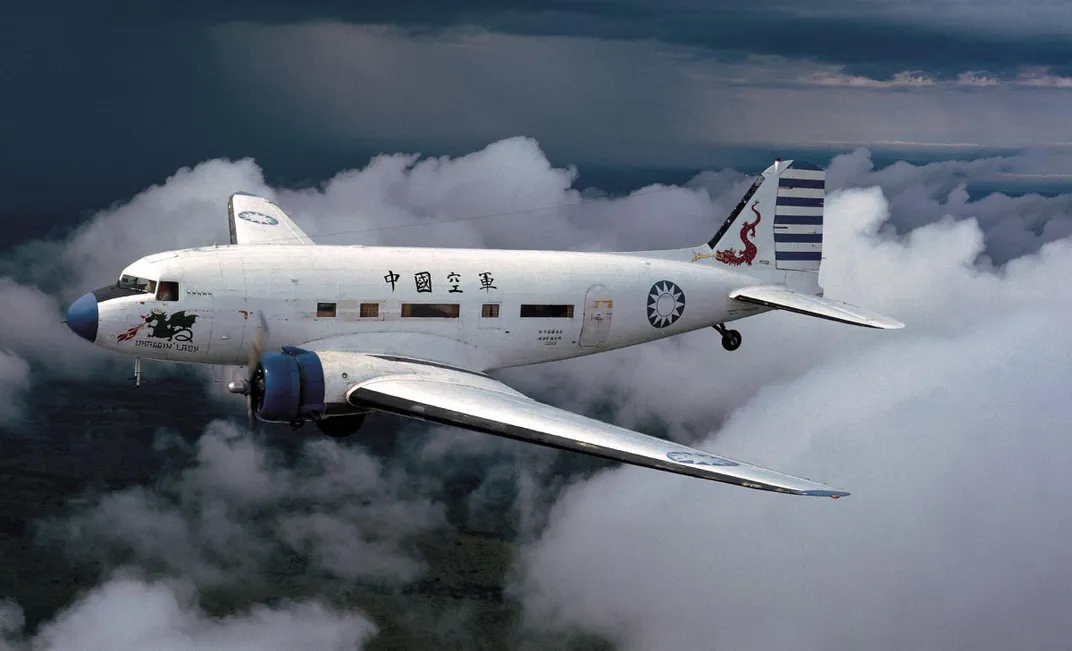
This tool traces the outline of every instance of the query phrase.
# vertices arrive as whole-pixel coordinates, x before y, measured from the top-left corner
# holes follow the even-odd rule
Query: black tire
[[[742,342],[742,337],[738,330],[728,330],[722,339],[722,346],[728,351],[734,351],[738,349]]]

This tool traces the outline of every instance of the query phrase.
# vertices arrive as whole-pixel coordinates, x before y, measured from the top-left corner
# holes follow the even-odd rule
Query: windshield
[[[156,281],[124,274],[122,275],[116,286],[123,289],[133,290],[146,293],[155,293],[156,289]]]

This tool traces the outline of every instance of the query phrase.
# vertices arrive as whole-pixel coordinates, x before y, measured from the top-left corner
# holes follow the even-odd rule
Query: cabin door
[[[583,347],[597,347],[603,345],[609,335],[611,326],[613,302],[609,291],[604,285],[596,285],[587,290],[584,309],[584,316],[579,343]]]

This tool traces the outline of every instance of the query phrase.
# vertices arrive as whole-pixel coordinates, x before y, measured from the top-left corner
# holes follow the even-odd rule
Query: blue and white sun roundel
[[[277,225],[278,221],[273,217],[262,213],[251,211],[243,211],[238,214],[238,218],[251,222],[264,225]]]
[[[664,328],[673,324],[681,317],[685,308],[686,300],[684,293],[675,283],[664,280],[654,284],[649,291],[647,302],[647,317],[651,325],[656,328]]]

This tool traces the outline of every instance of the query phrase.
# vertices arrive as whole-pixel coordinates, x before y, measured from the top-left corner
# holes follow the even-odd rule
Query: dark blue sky
[[[989,0],[964,9],[955,3],[812,2],[803,7],[774,2],[481,2],[342,3],[322,0],[311,2],[185,2],[165,9],[134,2],[44,2],[8,13],[0,28],[5,64],[0,70],[6,100],[0,104],[0,211],[11,240],[74,223],[82,213],[125,199],[183,167],[214,157],[254,157],[272,183],[294,185],[316,182],[381,152],[463,153],[514,134],[535,136],[555,163],[596,167],[699,168],[734,164],[750,146],[846,150],[873,132],[875,142],[952,142],[1004,148],[1070,138],[1059,134],[1072,90],[1061,86],[1072,69],[1072,24],[1036,2],[1019,3],[1014,13]],[[849,113],[825,121],[829,103]],[[1016,118],[1023,107],[1048,113]],[[891,83],[908,70],[908,82]]]

